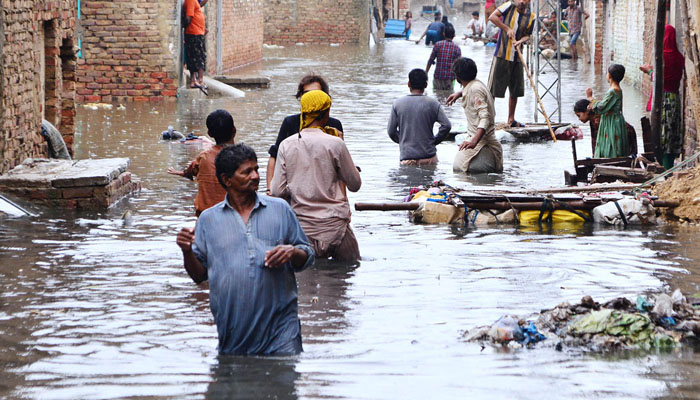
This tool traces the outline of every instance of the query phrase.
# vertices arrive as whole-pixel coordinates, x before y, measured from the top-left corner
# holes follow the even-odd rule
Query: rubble
[[[676,174],[662,183],[655,185],[654,194],[667,200],[680,202],[679,206],[672,209],[661,210],[661,216],[665,219],[671,221],[691,222],[700,223],[700,166],[696,166],[695,168]]]
[[[542,310],[533,321],[515,316],[502,316],[491,326],[476,327],[464,333],[463,340],[515,347],[530,347],[543,340],[560,350],[565,347],[580,348],[592,351],[602,351],[662,348],[670,348],[687,343],[698,343],[697,339],[700,334],[700,302],[694,303],[687,301],[680,291],[676,290],[672,295],[662,293],[650,299],[640,295],[635,303],[623,297],[600,304],[588,296],[583,297],[579,303],[574,305],[564,302],[549,310]]]

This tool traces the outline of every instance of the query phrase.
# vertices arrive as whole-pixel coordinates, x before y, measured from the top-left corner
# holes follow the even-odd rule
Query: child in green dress
[[[624,77],[625,71],[624,66],[617,64],[613,64],[608,68],[607,79],[610,84],[610,88],[606,93],[602,100],[596,102],[593,98],[592,88],[588,88],[586,91],[587,96],[590,101],[589,110],[596,114],[601,114],[594,156],[596,158],[607,158],[624,157],[629,156],[629,145],[628,141],[626,123],[622,113],[623,94],[619,84]]]

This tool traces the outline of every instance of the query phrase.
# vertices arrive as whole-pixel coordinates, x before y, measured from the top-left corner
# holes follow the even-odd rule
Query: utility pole
[[[650,119],[654,146],[654,151],[657,162],[663,163],[663,150],[661,147],[661,134],[662,128],[661,119],[664,93],[663,88],[663,80],[664,74],[663,70],[664,36],[666,16],[666,0],[657,0],[657,15],[655,29],[655,40],[654,53],[655,57],[653,87],[653,99],[651,115]]]

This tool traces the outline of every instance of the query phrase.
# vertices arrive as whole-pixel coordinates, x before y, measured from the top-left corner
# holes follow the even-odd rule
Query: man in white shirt
[[[479,18],[479,12],[475,10],[472,14],[472,19],[468,22],[467,27],[467,31],[465,35],[465,40],[468,36],[481,37],[484,32],[484,27],[483,23]]]

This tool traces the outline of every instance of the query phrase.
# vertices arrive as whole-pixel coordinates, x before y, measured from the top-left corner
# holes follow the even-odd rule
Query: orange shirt
[[[185,14],[187,17],[191,17],[191,22],[187,27],[185,31],[186,34],[197,35],[204,35],[206,26],[205,25],[205,18],[201,8],[197,0],[185,0]]]
[[[195,160],[191,162],[185,171],[185,177],[196,177],[198,184],[198,192],[194,202],[196,213],[197,216],[210,207],[224,200],[226,194],[225,190],[216,177],[215,158],[224,146],[216,145],[201,152]]]

